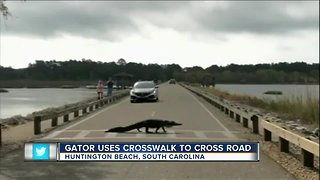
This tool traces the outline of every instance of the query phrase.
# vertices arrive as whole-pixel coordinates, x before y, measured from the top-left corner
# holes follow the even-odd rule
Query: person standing
[[[104,85],[101,80],[99,80],[97,86],[96,87],[98,98],[98,100],[103,98],[103,95]]]
[[[108,91],[107,96],[112,96],[113,86],[114,84],[111,78],[110,77],[108,83],[107,81],[107,85]]]

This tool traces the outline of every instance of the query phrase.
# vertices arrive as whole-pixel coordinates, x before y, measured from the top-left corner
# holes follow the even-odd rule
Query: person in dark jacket
[[[112,96],[113,86],[114,84],[111,78],[109,78],[109,81],[107,83],[107,90],[108,88],[107,96]]]

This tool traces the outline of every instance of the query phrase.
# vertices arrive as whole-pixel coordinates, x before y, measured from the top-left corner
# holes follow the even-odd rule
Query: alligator
[[[131,125],[123,127],[117,127],[110,129],[104,132],[125,132],[130,131],[134,129],[136,129],[140,132],[141,132],[140,128],[145,128],[145,132],[147,133],[151,133],[149,130],[149,128],[156,128],[156,129],[155,133],[158,133],[158,131],[161,127],[164,133],[166,133],[165,127],[170,128],[168,127],[183,125],[180,123],[178,123],[174,121],[165,120],[155,119],[147,119]]]

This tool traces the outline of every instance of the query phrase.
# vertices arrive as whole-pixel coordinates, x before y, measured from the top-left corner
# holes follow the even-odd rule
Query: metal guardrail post
[[[82,114],[86,114],[87,112],[87,107],[86,107],[82,109]]]
[[[2,124],[0,124],[0,146],[2,146]]]
[[[65,122],[69,121],[69,114],[65,114],[67,115],[64,115],[63,120]]]
[[[240,123],[241,116],[238,114],[236,114],[236,122],[239,122]]]
[[[257,115],[254,115],[251,117],[253,129],[253,133],[258,134],[259,134],[259,122],[258,121],[259,119]]]
[[[248,127],[248,119],[244,117],[243,118],[243,127],[249,128]]]
[[[229,115],[227,114],[229,114],[229,109],[227,108],[225,108],[225,114]]]
[[[272,139],[272,135],[271,131],[270,131],[266,129],[264,129],[264,140],[267,141],[271,141]]]
[[[220,109],[223,113],[225,111],[224,108],[224,106],[220,105]]]
[[[230,111],[230,118],[234,119],[234,112],[232,111]]]
[[[285,139],[281,137],[279,137],[279,141],[280,145],[279,143],[280,150],[281,152],[285,152],[288,153],[289,151],[289,141],[288,141]]]
[[[52,127],[57,126],[57,119],[59,118],[55,117],[53,119],[52,117],[51,125]]]
[[[303,159],[302,157],[303,164],[304,166],[309,167],[313,167],[314,159],[314,155],[308,151],[304,149],[302,149],[302,153]]]
[[[79,115],[79,110],[75,110],[74,113],[74,118],[78,117]]]
[[[34,121],[34,134],[36,135],[41,133],[41,116],[35,116]]]

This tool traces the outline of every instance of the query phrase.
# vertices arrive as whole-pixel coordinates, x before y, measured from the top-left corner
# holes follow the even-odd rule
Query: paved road
[[[243,134],[232,127],[224,115],[205,102],[178,85],[162,84],[159,89],[160,91],[160,101],[156,103],[137,103],[131,104],[127,98],[114,105],[107,107],[80,120],[58,129],[38,141],[42,141],[121,141],[209,141],[242,140]],[[23,162],[23,151],[19,150],[11,153],[1,159],[1,166],[0,179],[100,179],[295,179],[280,166],[261,152],[260,162],[182,162],[81,162]],[[134,131],[130,133],[118,134],[105,134],[103,130],[117,126],[125,126],[150,117],[173,120],[183,123],[183,126],[176,127],[169,129],[167,134],[147,134]]]

